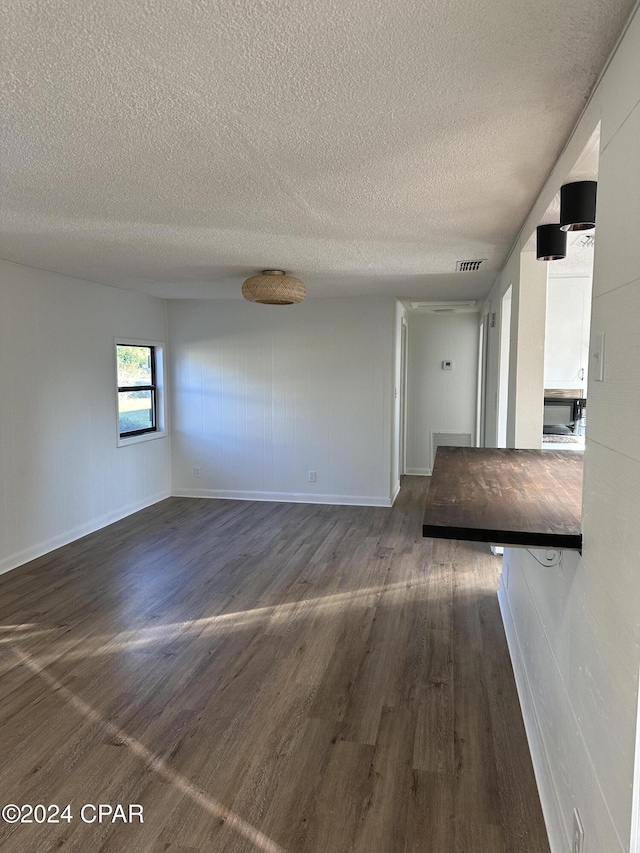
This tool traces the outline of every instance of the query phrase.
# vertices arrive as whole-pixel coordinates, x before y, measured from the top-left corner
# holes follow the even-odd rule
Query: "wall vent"
[[[480,259],[476,260],[468,260],[458,261],[456,264],[456,272],[468,272],[477,271],[485,263],[487,259]]]
[[[472,436],[468,433],[431,432],[431,439],[432,451],[431,464],[432,470],[435,460],[436,452],[439,447],[451,446],[458,447],[472,447]]]
[[[412,309],[424,311],[432,313],[475,312],[479,310],[476,301],[440,302],[414,301],[410,303]]]

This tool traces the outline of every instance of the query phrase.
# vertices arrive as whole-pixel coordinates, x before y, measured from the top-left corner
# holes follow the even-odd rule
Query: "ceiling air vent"
[[[472,301],[442,302],[416,301],[412,301],[410,305],[412,309],[433,313],[445,313],[474,312],[479,311],[476,300]]]
[[[486,259],[481,259],[477,260],[468,260],[458,261],[456,264],[456,272],[468,272],[477,271],[486,261]]]

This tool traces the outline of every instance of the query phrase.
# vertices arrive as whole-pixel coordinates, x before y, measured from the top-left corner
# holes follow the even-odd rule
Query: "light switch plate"
[[[602,332],[598,333],[593,333],[591,337],[590,348],[590,360],[589,368],[590,378],[596,381],[604,381],[604,367],[605,345],[605,333]]]

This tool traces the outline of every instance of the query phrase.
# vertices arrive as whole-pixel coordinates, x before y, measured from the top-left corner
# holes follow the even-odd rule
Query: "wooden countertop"
[[[581,526],[583,453],[573,451],[558,451],[439,447],[437,452],[427,500],[423,526],[423,537],[480,541],[500,545],[516,545],[545,548],[581,549],[582,541]]]
[[[544,398],[547,399],[569,400],[578,399],[584,399],[585,395],[583,389],[544,389]]]

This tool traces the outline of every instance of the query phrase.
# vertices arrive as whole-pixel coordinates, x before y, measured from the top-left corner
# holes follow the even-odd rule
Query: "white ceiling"
[[[310,296],[390,294],[408,298],[473,299],[486,294],[565,142],[635,0],[468,0],[457,4],[439,0],[188,0],[164,3],[125,0],[9,0],[3,3],[4,47],[0,258],[166,297],[238,297],[242,280],[261,268],[282,268],[304,279]],[[484,271],[455,275],[456,260],[488,258]]]
[[[594,244],[585,244],[587,235],[596,233],[590,230],[589,232],[574,232],[568,234],[567,247],[567,257],[562,260],[548,262],[548,278],[561,278],[575,276],[592,276],[594,263]]]

